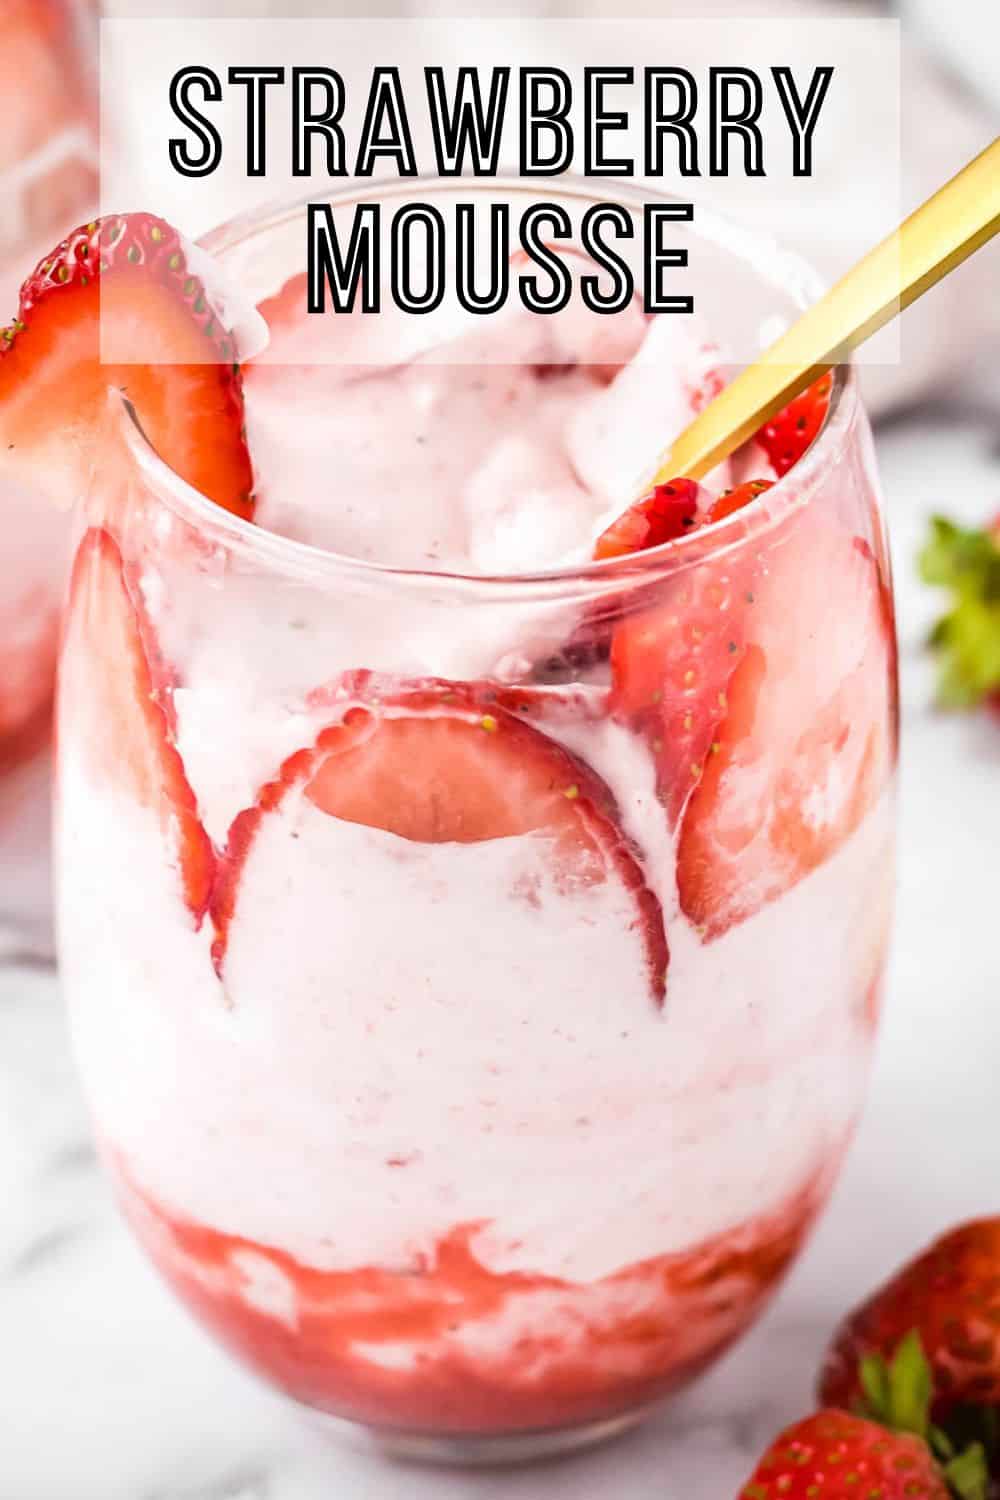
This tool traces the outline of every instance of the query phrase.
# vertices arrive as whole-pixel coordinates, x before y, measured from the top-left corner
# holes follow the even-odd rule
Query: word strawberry
[[[84,535],[74,563],[59,678],[63,722],[73,725],[72,743],[87,758],[89,773],[123,792],[156,816],[171,864],[178,869],[182,895],[197,924],[206,912],[214,876],[214,851],[198,816],[197,804],[172,736],[170,721],[145,650],[139,611],[129,588],[119,546],[105,530],[93,528]]]
[[[76,230],[47,255],[23,285],[17,319],[0,335],[0,437],[8,470],[19,468],[30,485],[41,486],[69,506],[86,488],[102,431],[115,414],[109,411],[108,389],[116,386],[126,394],[152,447],[178,475],[220,505],[246,518],[251,514],[252,471],[244,432],[241,376],[232,338],[222,325],[202,281],[190,272],[179,236],[163,221],[146,213],[104,218]]]
[[[829,372],[818,379],[770,420],[760,428],[755,439],[764,449],[777,475],[781,477],[798,462],[817,436],[825,420],[829,408],[833,377]]]

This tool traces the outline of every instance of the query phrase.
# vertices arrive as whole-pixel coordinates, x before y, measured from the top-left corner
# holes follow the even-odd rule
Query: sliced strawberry
[[[682,572],[661,587],[656,605],[626,618],[614,631],[611,648],[612,708],[616,717],[644,734],[651,746],[657,767],[657,787],[672,824],[677,822],[715,744],[717,728],[726,715],[728,683],[745,653],[744,614],[747,601],[752,599],[753,563],[737,556],[713,560]]]
[[[699,506],[699,491],[696,482],[686,479],[677,479],[665,484],[656,485],[653,490],[636,501],[598,537],[594,550],[595,560],[617,557],[648,549],[679,538],[696,526]]]
[[[95,527],[84,535],[73,568],[60,668],[61,721],[83,752],[93,772],[125,790],[136,802],[156,813],[171,862],[178,870],[185,901],[198,924],[207,909],[215,865],[212,847],[198,815],[197,803],[173,740],[167,715],[155,683],[144,646],[139,611],[129,589],[120,549],[108,532]]]
[[[629,616],[616,627],[611,645],[612,712],[649,738],[656,761],[658,790],[672,823],[684,818],[678,857],[678,880],[682,906],[706,937],[716,936],[809,874],[853,831],[881,789],[895,754],[895,643],[891,607],[875,556],[868,544],[809,516],[792,525],[789,541],[767,554],[744,548],[706,560],[659,585],[656,605]],[[709,508],[705,523],[721,521],[763,494],[770,484],[756,479],[725,493]],[[810,642],[819,649],[816,663],[809,658]]]
[[[753,601],[755,560],[737,553],[710,558],[665,580],[656,593],[656,605],[626,617],[614,630],[610,659],[612,675],[611,708],[616,717],[642,732],[650,742],[656,761],[658,790],[672,823],[677,822],[715,744],[717,728],[726,715],[728,683],[743,657],[745,616]],[[705,523],[721,519],[748,504],[770,486],[767,481],[751,481],[717,499],[706,514]],[[692,481],[673,481],[669,488],[678,489]]]
[[[545,836],[558,887],[564,894],[617,879],[630,891],[654,999],[662,1004],[669,955],[660,904],[646,884],[636,853],[618,826],[614,799],[603,781],[557,743],[494,702],[484,702],[472,687],[461,684],[422,685],[382,698],[371,679],[339,721],[322,731],[313,746],[287,759],[276,780],[263,787],[255,806],[238,815],[232,827],[211,906],[217,934],[212,953],[221,972],[244,870],[262,820],[295,792],[332,818],[385,830],[414,843],[474,843],[538,833]]]
[[[126,392],[153,447],[180,476],[222,506],[246,518],[251,512],[252,471],[244,433],[241,377],[231,336],[222,328],[202,281],[190,273],[179,236],[163,221],[145,213],[99,220],[75,231],[42,261],[22,287],[19,316],[0,338],[0,438],[8,464],[21,463],[29,480],[44,483],[57,499],[69,504],[84,491],[97,445],[95,438],[108,420],[107,388],[117,386]]]
[[[728,685],[725,718],[716,731],[711,754],[686,809],[678,846],[678,886],[682,908],[707,939],[717,936],[786,891],[828,858],[854,830],[885,786],[894,757],[893,629],[872,549],[819,513],[806,511],[793,518],[762,554],[743,615],[738,665]]]
[[[762,445],[777,475],[782,476],[800,459],[819,433],[828,412],[832,387],[832,374],[828,373],[822,376],[791,402],[757,432],[756,441]]]

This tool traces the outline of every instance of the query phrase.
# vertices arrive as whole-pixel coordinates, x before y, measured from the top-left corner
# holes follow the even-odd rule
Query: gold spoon
[[[1000,231],[1000,137],[918,208],[891,235],[874,248],[761,355],[714,398],[661,455],[652,484],[663,483],[678,475],[698,480],[729,455],[798,394],[836,364]]]

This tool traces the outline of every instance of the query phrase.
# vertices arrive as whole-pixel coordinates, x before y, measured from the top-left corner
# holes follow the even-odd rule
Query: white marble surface
[[[934,603],[914,581],[912,559],[926,513],[938,505],[975,519],[1000,508],[1000,428],[996,407],[963,405],[956,414],[926,412],[881,432],[879,444],[892,515],[900,603],[905,720],[899,917],[887,1015],[869,1109],[835,1199],[806,1255],[767,1320],[720,1368],[635,1436],[590,1457],[506,1475],[407,1470],[329,1446],[226,1360],[174,1304],[135,1250],[117,1219],[95,1165],[67,1048],[57,979],[46,963],[8,957],[0,978],[0,1500],[544,1500],[729,1500],[771,1433],[808,1407],[817,1359],[837,1313],[921,1240],[958,1217],[996,1207],[1000,1138],[995,1129],[997,1063],[1000,1059],[1000,964],[997,957],[997,864],[1000,848],[1000,721],[943,719],[929,712],[930,670],[918,647]]]

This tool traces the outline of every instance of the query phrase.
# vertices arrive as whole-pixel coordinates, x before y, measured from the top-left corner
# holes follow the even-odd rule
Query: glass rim
[[[518,572],[481,573],[397,566],[355,557],[284,536],[224,509],[179,475],[156,451],[128,397],[119,389],[120,428],[127,451],[153,492],[178,516],[243,555],[289,574],[316,579],[321,576],[390,587],[518,599],[560,597],[577,589],[590,596],[638,586],[738,548],[749,539],[769,532],[789,514],[806,506],[828,467],[833,466],[851,431],[860,405],[855,370],[851,363],[835,366],[831,403],[824,425],[805,455],[761,497],[729,517],[639,553]],[[538,193],[537,183],[511,175],[483,179],[432,175],[348,185],[318,196],[313,192],[267,204],[234,216],[201,237],[196,244],[213,256],[304,214],[309,202],[339,203],[409,196],[414,192]],[[697,208],[690,231],[749,263],[756,276],[761,260],[793,274],[812,297],[820,294],[825,284],[808,261],[769,238],[711,210]],[[653,200],[678,201],[676,194],[610,178],[597,187],[581,174],[566,174],[547,188],[546,197],[641,203]]]

